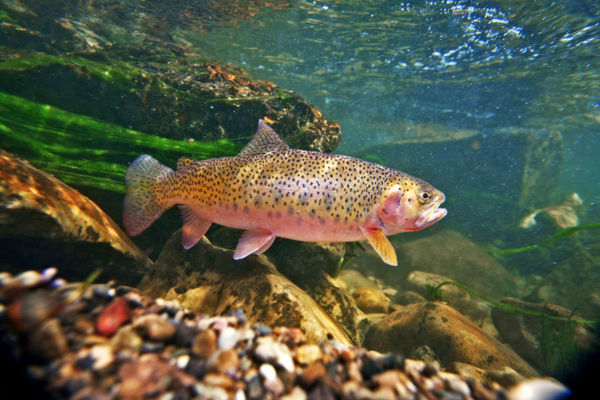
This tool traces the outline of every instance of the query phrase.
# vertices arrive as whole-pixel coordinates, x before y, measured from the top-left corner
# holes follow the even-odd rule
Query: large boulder
[[[97,268],[101,267],[107,269],[100,279],[117,279],[124,284],[136,284],[143,273],[152,266],[152,262],[121,230],[118,225],[93,202],[78,192],[52,176],[34,167],[26,161],[0,150],[0,252],[1,268],[6,271],[17,272],[26,269],[42,270],[57,265],[63,265],[62,273],[71,280],[83,280]]]
[[[398,263],[403,266],[403,271],[420,271],[448,277],[452,280],[466,285],[477,291],[493,298],[501,298],[515,293],[517,288],[515,280],[502,265],[473,242],[457,232],[446,230],[433,235],[397,245]]]
[[[498,370],[508,366],[527,378],[539,375],[534,369],[511,349],[492,338],[454,309],[442,303],[427,302],[410,305],[387,316],[368,331],[363,345],[368,349],[383,352],[396,352],[409,355],[413,350],[423,346],[428,346],[438,357],[441,363],[446,366],[454,362],[466,363],[482,369]]]
[[[184,250],[181,244],[181,230],[179,230],[169,240],[154,266],[153,270],[146,274],[138,286],[139,289],[154,297],[162,297],[168,300],[177,299],[184,307],[193,312],[211,315],[221,315],[242,310],[251,323],[262,323],[272,327],[279,326],[302,329],[310,341],[315,342],[331,339],[350,345],[360,342],[360,337],[356,329],[351,329],[354,335],[351,339],[335,320],[305,292],[277,271],[274,265],[263,255],[253,255],[241,260],[233,260],[233,251],[214,246],[204,236],[195,246],[188,250]]]

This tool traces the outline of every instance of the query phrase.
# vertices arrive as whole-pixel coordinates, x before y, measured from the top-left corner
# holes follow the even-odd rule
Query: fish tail
[[[153,158],[147,155],[142,155],[135,160],[128,168],[125,177],[125,182],[127,187],[127,191],[124,202],[123,223],[126,231],[129,236],[135,236],[139,234],[152,224],[156,220],[171,206],[168,202],[160,202],[162,195],[166,191],[160,188],[165,184],[165,179],[170,175],[174,174],[173,170],[163,165]]]

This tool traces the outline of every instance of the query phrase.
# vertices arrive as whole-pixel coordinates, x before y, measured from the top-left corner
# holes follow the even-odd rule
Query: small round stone
[[[208,359],[217,349],[217,335],[212,329],[208,329],[199,333],[194,343],[192,349],[192,353],[199,357],[201,359]]]
[[[170,339],[175,335],[176,327],[170,322],[155,314],[148,314],[140,317],[134,322],[134,326],[142,336],[151,340],[162,341],[166,341]]]
[[[298,363],[301,364],[307,365],[319,360],[323,357],[323,355],[319,346],[315,344],[306,344],[301,346],[296,349],[296,354],[295,358]]]

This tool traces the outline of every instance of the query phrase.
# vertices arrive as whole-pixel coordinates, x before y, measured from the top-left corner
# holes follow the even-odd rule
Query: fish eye
[[[432,198],[433,196],[432,191],[427,189],[425,189],[421,191],[418,196],[419,202],[420,202],[424,204],[428,203]]]

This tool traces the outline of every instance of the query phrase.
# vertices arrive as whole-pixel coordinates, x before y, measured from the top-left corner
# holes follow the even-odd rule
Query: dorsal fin
[[[187,167],[194,162],[194,160],[188,157],[182,157],[178,159],[178,160],[176,169],[179,170]]]
[[[246,156],[284,151],[291,149],[272,128],[264,121],[260,118],[257,130],[250,142],[243,148],[239,154],[239,156]]]

